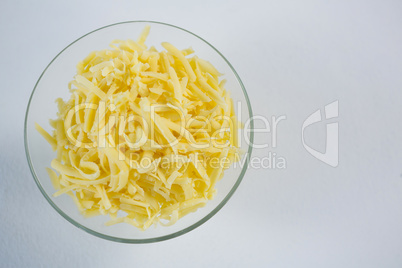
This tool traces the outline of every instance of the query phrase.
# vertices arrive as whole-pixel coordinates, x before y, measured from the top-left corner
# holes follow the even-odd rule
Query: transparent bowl
[[[35,122],[50,132],[49,119],[56,118],[57,107],[55,100],[60,97],[66,100],[71,96],[67,86],[72,79],[76,71],[76,64],[83,59],[92,51],[108,48],[109,43],[115,39],[136,39],[146,24],[152,27],[146,43],[149,46],[154,45],[158,50],[162,50],[161,42],[169,42],[179,48],[186,48],[191,46],[195,51],[196,55],[211,62],[224,76],[227,80],[226,89],[231,92],[238,118],[244,123],[248,129],[253,129],[252,114],[251,106],[245,89],[238,75],[232,66],[219,51],[206,41],[193,33],[178,27],[164,23],[148,21],[132,21],[114,24],[97,29],[77,39],[60,52],[47,66],[38,80],[32,93],[27,107],[24,130],[26,155],[33,177],[41,192],[54,209],[67,220],[79,228],[91,234],[109,240],[128,243],[146,243],[160,241],[176,237],[190,231],[204,223],[220,210],[233,194],[239,185],[246,171],[252,147],[253,134],[247,131],[240,130],[240,143],[243,154],[240,162],[225,171],[224,177],[216,184],[217,194],[213,200],[208,201],[207,205],[193,213],[188,214],[169,227],[159,225],[151,227],[144,231],[139,230],[131,225],[123,223],[105,227],[104,223],[109,220],[109,216],[99,216],[91,218],[84,218],[79,212],[72,199],[67,194],[56,197],[52,196],[55,191],[52,185],[45,168],[50,166],[51,160],[55,158],[56,153],[52,151],[51,147],[35,129]]]

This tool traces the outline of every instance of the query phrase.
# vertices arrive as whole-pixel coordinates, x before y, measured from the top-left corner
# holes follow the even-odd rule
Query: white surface
[[[0,253],[1,267],[125,267],[132,266],[225,267],[263,266],[276,267],[402,267],[402,229],[402,140],[401,102],[402,98],[401,1],[249,1],[233,3],[229,1],[199,1],[192,3],[188,1],[120,1],[110,2],[2,1],[0,5],[0,73],[2,85],[0,103]],[[53,210],[36,187],[26,162],[23,141],[23,124],[26,106],[32,90],[43,69],[60,50],[80,36],[99,27],[120,21],[141,19],[161,21],[183,27],[203,37],[219,49],[235,67],[247,88],[255,114],[268,117],[286,115],[287,119],[278,124],[278,147],[254,150],[254,157],[267,156],[270,151],[286,159],[287,169],[250,169],[235,195],[220,212],[205,224],[184,236],[156,244],[130,245],[109,242],[83,232],[66,221]],[[333,168],[314,158],[303,148],[300,131],[303,121],[316,110],[335,100],[339,100],[339,167]],[[305,132],[307,144],[315,148],[325,148],[325,125],[318,125]],[[269,140],[270,134],[256,134],[257,144]]]

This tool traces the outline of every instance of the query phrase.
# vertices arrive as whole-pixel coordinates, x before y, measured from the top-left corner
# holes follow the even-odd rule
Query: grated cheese
[[[110,49],[92,52],[77,65],[77,74],[68,86],[72,93],[69,101],[57,100],[59,112],[57,120],[51,120],[51,125],[54,129],[51,135],[36,123],[36,129],[50,144],[57,154],[47,171],[56,191],[54,197],[65,193],[71,196],[84,216],[110,215],[111,219],[106,225],[127,223],[143,230],[156,223],[169,226],[185,215],[205,205],[216,194],[215,185],[239,152],[237,129],[241,124],[237,120],[230,95],[224,88],[225,80],[220,79],[221,74],[211,63],[196,56],[187,57],[195,52],[192,48],[180,50],[169,43],[161,43],[166,50],[159,52],[153,47],[147,48],[145,42],[150,30],[148,25],[137,40],[113,40]],[[226,162],[217,167],[212,165],[212,157]],[[126,215],[117,217],[119,211]]]

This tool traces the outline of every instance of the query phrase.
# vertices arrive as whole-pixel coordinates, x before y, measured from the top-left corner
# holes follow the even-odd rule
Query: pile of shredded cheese
[[[111,219],[107,225],[125,222],[144,230],[158,222],[164,225],[174,224],[181,217],[205,205],[216,194],[215,183],[223,177],[223,171],[238,159],[237,129],[239,124],[235,115],[233,102],[228,92],[224,88],[225,80],[219,80],[221,75],[212,64],[195,56],[187,57],[195,52],[190,48],[181,50],[168,43],[162,43],[164,51],[159,52],[153,47],[149,48],[144,44],[150,29],[148,25],[137,40],[116,40],[111,43],[111,49],[93,52],[77,65],[77,74],[70,83],[71,98],[66,102],[58,98],[58,119],[49,121],[53,129],[52,135],[36,124],[36,128],[58,153],[47,170],[56,190],[54,197],[66,193],[71,196],[84,216],[110,215]]]

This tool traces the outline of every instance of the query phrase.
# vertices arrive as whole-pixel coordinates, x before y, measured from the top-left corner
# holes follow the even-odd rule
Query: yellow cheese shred
[[[216,193],[215,186],[231,162],[240,159],[234,156],[239,153],[237,129],[240,125],[234,112],[232,98],[224,88],[225,80],[220,79],[221,74],[211,63],[196,56],[188,57],[194,53],[193,48],[179,49],[167,42],[162,43],[164,51],[158,51],[153,47],[149,48],[144,44],[151,28],[147,25],[137,40],[114,40],[108,49],[92,52],[77,65],[77,73],[68,86],[72,94],[68,101],[58,100],[58,119],[49,121],[54,130],[49,133],[36,123],[36,128],[57,153],[57,157],[50,163],[52,169],[46,168],[56,191],[54,195],[70,194],[83,216],[110,215],[111,220],[105,225],[127,223],[144,230],[156,223],[169,227],[182,217],[204,206]]]

